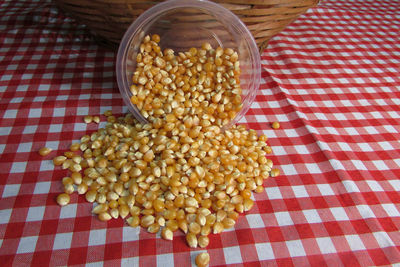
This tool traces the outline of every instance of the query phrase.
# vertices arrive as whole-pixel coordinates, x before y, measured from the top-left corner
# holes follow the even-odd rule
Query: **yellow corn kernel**
[[[57,202],[60,206],[64,206],[68,204],[70,201],[70,196],[66,193],[62,193],[57,196]]]
[[[140,222],[140,218],[137,216],[132,216],[130,217],[126,220],[128,224],[132,227],[135,227],[139,226]]]
[[[208,246],[209,244],[209,240],[208,236],[204,235],[202,235],[198,237],[198,246],[202,248],[204,248]]]
[[[52,149],[47,147],[42,147],[44,148],[41,148],[38,152],[40,155],[44,157],[45,156],[46,156],[52,152]]]
[[[98,215],[98,219],[101,221],[108,221],[113,218],[111,216],[108,212],[103,212]]]
[[[210,261],[210,257],[208,253],[204,252],[199,254],[198,254],[195,259],[195,262],[198,267],[204,267],[208,266],[208,265]]]
[[[198,241],[196,235],[193,233],[190,233],[186,234],[186,239],[187,243],[189,246],[189,247],[193,248],[197,248],[198,244]]]
[[[63,164],[66,161],[67,157],[63,156],[58,156],[54,158],[53,159],[53,163],[55,166],[59,166]]]

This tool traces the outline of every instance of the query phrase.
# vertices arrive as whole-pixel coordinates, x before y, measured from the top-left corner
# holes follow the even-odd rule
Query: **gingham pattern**
[[[271,41],[269,47],[262,55],[263,81],[255,102],[242,122],[266,134],[273,149],[271,158],[283,174],[265,181],[265,193],[255,195],[256,206],[238,221],[234,229],[219,235],[212,235],[208,249],[188,249],[182,233],[176,233],[173,243],[141,230],[130,228],[119,219],[104,224],[90,215],[91,205],[74,193],[70,205],[60,208],[54,201],[61,188],[60,180],[67,172],[54,168],[47,157],[44,161],[35,151],[44,145],[56,150],[51,155],[62,153],[70,143],[97,129],[97,124],[82,124],[82,114],[100,114],[109,108],[118,115],[126,112],[115,82],[114,63],[116,53],[96,45],[88,36],[86,29],[64,15],[49,2],[37,1],[7,1],[0,4],[0,228],[0,261],[2,265],[21,265],[154,266],[191,265],[198,252],[207,250],[211,257],[211,266],[292,266],[370,266],[400,263],[400,122],[400,1],[380,1],[323,0],[321,4],[301,17]],[[277,120],[282,124],[280,130],[271,130],[270,123]]]

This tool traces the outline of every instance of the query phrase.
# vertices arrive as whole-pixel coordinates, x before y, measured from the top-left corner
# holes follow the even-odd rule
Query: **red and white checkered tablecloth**
[[[273,151],[271,158],[282,174],[265,182],[265,192],[255,195],[256,205],[250,212],[240,217],[234,229],[211,237],[210,244],[206,249],[190,249],[185,243],[183,234],[177,232],[173,241],[166,241],[143,230],[129,227],[121,219],[103,223],[90,214],[91,206],[82,196],[72,195],[71,204],[60,209],[54,198],[62,190],[60,180],[66,173],[38,155],[37,150],[44,146],[55,149],[54,155],[64,152],[70,143],[97,129],[99,125],[82,123],[82,115],[101,114],[109,108],[117,115],[127,112],[117,88],[114,69],[115,52],[99,46],[89,37],[88,31],[61,12],[49,1],[0,1],[0,266],[66,266],[80,265],[93,266],[190,266],[199,251],[207,251],[211,257],[210,266],[370,266],[400,264],[400,0],[325,0],[297,20],[272,40],[262,55],[262,84],[255,101],[242,122],[266,134]],[[281,128],[274,131],[269,124],[279,120]]]

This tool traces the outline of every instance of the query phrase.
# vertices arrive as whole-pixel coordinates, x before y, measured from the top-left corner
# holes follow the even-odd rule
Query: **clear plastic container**
[[[218,4],[209,1],[199,0],[170,0],[158,4],[147,10],[134,21],[127,30],[120,44],[117,57],[116,70],[118,86],[125,103],[130,111],[140,123],[147,122],[135,105],[130,102],[131,93],[130,89],[133,73],[136,67],[136,56],[144,36],[154,34],[161,35],[160,49],[171,48],[176,52],[186,51],[191,47],[201,47],[202,43],[208,42],[215,48],[219,46],[226,48],[232,48],[238,52],[241,71],[240,80],[242,91],[242,100],[243,106],[234,119],[223,127],[228,128],[239,121],[249,109],[255,97],[260,84],[261,74],[260,54],[254,38],[241,20],[229,10]]]

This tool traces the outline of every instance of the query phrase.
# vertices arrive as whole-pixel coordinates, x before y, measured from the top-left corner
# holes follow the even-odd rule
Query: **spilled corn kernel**
[[[198,267],[204,267],[208,266],[208,265],[210,261],[210,257],[208,253],[204,252],[199,254],[198,254],[195,259],[195,262]]]
[[[41,148],[38,152],[40,155],[44,157],[45,156],[46,156],[52,152],[52,149],[47,147],[42,147],[44,148]]]

